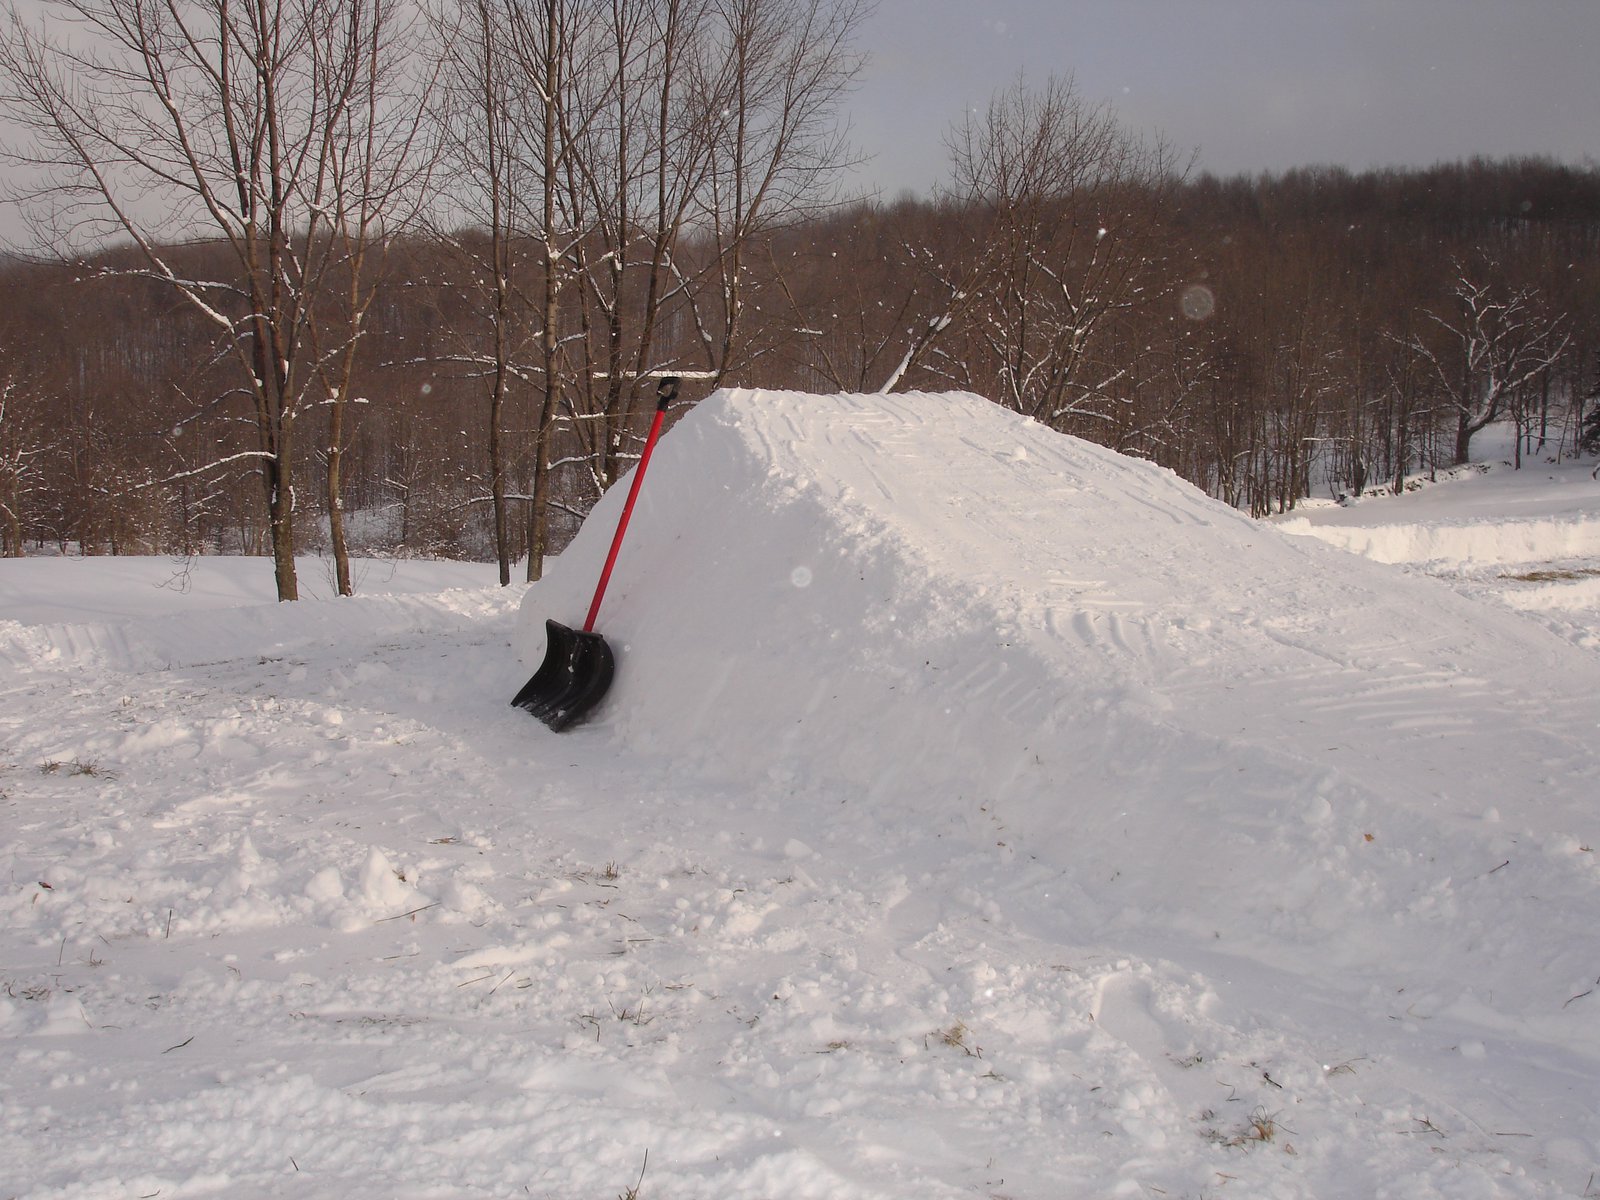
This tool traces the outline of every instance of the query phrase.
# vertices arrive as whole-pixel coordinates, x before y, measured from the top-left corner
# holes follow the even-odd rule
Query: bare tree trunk
[[[54,165],[53,192],[42,194],[43,222],[66,221],[68,233],[96,243],[113,231],[129,239],[143,259],[141,274],[165,283],[210,326],[236,370],[235,383],[207,402],[210,407],[248,396],[280,600],[298,598],[295,564],[294,424],[311,387],[328,380],[329,365],[314,350],[321,306],[338,292],[337,269],[359,276],[359,260],[337,258],[354,237],[364,246],[383,218],[399,217],[419,118],[430,82],[397,78],[416,48],[404,35],[408,18],[397,0],[329,0],[295,5],[281,0],[61,0],[37,30],[17,21],[0,45],[0,72],[8,77],[9,109],[32,137],[34,159]],[[208,236],[227,247],[237,270],[235,279],[209,282],[173,268],[162,247]],[[337,406],[348,399],[347,372],[327,395]],[[334,317],[354,321],[348,341],[359,333],[359,310]],[[334,512],[340,470],[335,459],[330,497]]]
[[[342,596],[353,595],[353,587],[348,546],[345,529],[342,486],[344,450],[346,399],[341,396],[331,401],[329,440],[326,464],[326,498],[331,550],[334,560],[337,593]]]
[[[563,157],[560,102],[565,84],[563,39],[565,22],[560,0],[553,0],[547,16],[542,58],[543,73],[540,163],[543,186],[540,232],[544,250],[541,360],[543,381],[542,398],[536,420],[534,479],[528,521],[526,580],[533,582],[542,578],[544,560],[549,550],[549,515],[553,447],[561,386],[560,363],[560,338],[561,258],[556,252],[558,209],[557,179]]]
[[[510,519],[507,491],[507,466],[503,432],[504,411],[510,375],[511,265],[511,234],[507,191],[510,176],[509,153],[505,135],[511,116],[506,110],[508,100],[499,68],[502,60],[496,37],[496,14],[484,0],[478,0],[474,8],[481,72],[481,113],[483,121],[486,181],[489,197],[490,269],[492,276],[492,365],[489,398],[487,449],[489,456],[495,544],[500,586],[509,586],[511,568]]]
[[[264,459],[260,474],[266,494],[269,526],[269,537],[279,602],[299,599],[296,562],[296,547],[294,521],[295,503],[291,461],[289,453],[292,423],[284,423],[276,432],[271,456]]]

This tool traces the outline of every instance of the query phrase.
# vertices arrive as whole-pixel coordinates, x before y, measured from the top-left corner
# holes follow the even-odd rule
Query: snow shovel
[[[511,705],[523,708],[557,732],[581,720],[605,695],[614,677],[615,661],[612,650],[601,635],[594,632],[595,621],[650,458],[661,431],[666,409],[677,395],[680,378],[669,376],[659,379],[655,415],[582,630],[575,630],[551,619],[546,621],[547,654],[536,672],[512,699]]]

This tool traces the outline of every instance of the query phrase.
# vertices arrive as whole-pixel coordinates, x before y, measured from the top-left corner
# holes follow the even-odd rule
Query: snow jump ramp
[[[617,683],[595,718],[595,734],[727,775],[760,764],[767,777],[927,808],[984,798],[1092,814],[1152,799],[1217,800],[1243,776],[1315,819],[1340,789],[1403,797],[1475,816],[1555,763],[1593,774],[1595,666],[1540,629],[1421,579],[1273,529],[1211,499],[1163,468],[1063,435],[970,394],[822,395],[727,389],[701,402],[662,439],[607,601],[609,634],[618,651]],[[626,489],[617,488],[524,603],[519,650],[524,663],[541,659],[544,621],[581,613]],[[1586,785],[1541,788],[1521,806],[1527,819],[1560,825]],[[1586,697],[1577,706],[1516,694],[1516,681],[1533,677],[1544,694]],[[1440,773],[1464,783],[1438,796]]]

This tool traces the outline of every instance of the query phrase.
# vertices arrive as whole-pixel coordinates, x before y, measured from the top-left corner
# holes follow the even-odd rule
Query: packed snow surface
[[[1529,491],[1519,523],[1583,526],[1600,518],[1600,484],[1569,468],[1542,508],[1522,472],[1306,516],[1302,528],[1249,521],[1154,467],[1055,434],[969,395],[838,397],[726,391],[685,414],[658,446],[596,627],[617,650],[617,682],[589,723],[556,736],[506,702],[542,658],[544,619],[581,623],[623,501],[615,489],[540,585],[499,590],[483,565],[367,564],[362,596],[274,605],[260,562],[36,559],[0,564],[0,1197],[219,1196],[772,1198],[1105,1197],[1576,1197],[1600,1191],[1600,811],[1600,605],[1579,589],[1524,602],[1547,559],[1573,584],[1600,566],[1580,544],[1517,552],[1505,582],[1417,553],[1399,567],[1324,544],[1329,530],[1495,524],[1493,492]]]

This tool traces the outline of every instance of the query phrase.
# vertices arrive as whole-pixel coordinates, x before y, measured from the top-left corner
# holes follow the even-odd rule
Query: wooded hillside
[[[986,262],[995,214],[969,204],[915,200],[856,204],[763,237],[745,276],[754,314],[749,349],[723,373],[727,384],[826,391],[966,387],[1071,433],[1167,464],[1209,492],[1256,513],[1289,508],[1300,497],[1395,483],[1408,472],[1454,463],[1468,447],[1462,435],[1495,411],[1521,423],[1524,454],[1573,455],[1586,399],[1595,388],[1600,310],[1600,173],[1535,162],[1479,163],[1367,175],[1311,170],[1262,179],[1200,179],[1127,202],[1159,202],[1134,260],[1110,272],[1085,246],[1066,250],[1059,273],[1015,261]],[[248,457],[252,430],[221,380],[214,334],[161,283],[137,276],[126,253],[85,263],[8,263],[0,331],[4,384],[0,485],[9,554],[34,543],[97,552],[265,552],[269,532]],[[344,501],[362,549],[494,557],[484,360],[493,329],[481,310],[481,281],[462,261],[479,234],[447,244],[411,237],[387,247],[345,437]],[[556,415],[555,542],[568,535],[606,477],[595,440],[581,435],[596,401],[569,366]],[[542,392],[537,372],[510,371],[498,430],[508,449],[511,508],[527,507]],[[689,313],[674,309],[648,367],[704,371]],[[297,464],[302,544],[325,545],[321,453]],[[174,255],[187,273],[225,280],[227,255],[198,244]],[[1105,298],[1089,336],[1073,338],[1087,301],[1060,281],[1068,268]],[[567,354],[584,323],[576,302],[561,314]],[[1066,199],[1040,221],[1095,223]],[[510,557],[523,557],[525,522],[509,522]],[[687,396],[704,395],[711,381],[688,381]],[[307,437],[316,446],[328,438],[324,420]]]
[[[532,577],[633,458],[659,375],[682,374],[684,403],[729,385],[827,391],[969,389],[1063,431],[1165,464],[1214,495],[1257,515],[1464,460],[1488,422],[1516,421],[1518,456],[1577,454],[1600,362],[1600,171],[1539,160],[1483,161],[1368,173],[1313,168],[1258,178],[1193,176],[1173,147],[1130,131],[1066,80],[1011,87],[950,131],[951,175],[937,196],[849,202],[838,191],[851,151],[839,135],[839,106],[862,62],[852,47],[861,0],[631,0],[627,3],[344,0],[237,8],[226,0],[63,0],[85,23],[71,44],[15,25],[0,54],[8,114],[29,132],[30,202],[45,253],[0,262],[0,543],[8,555],[46,546],[92,553],[273,553],[281,598],[295,597],[294,554],[326,547],[340,564],[351,550],[493,558]]]

